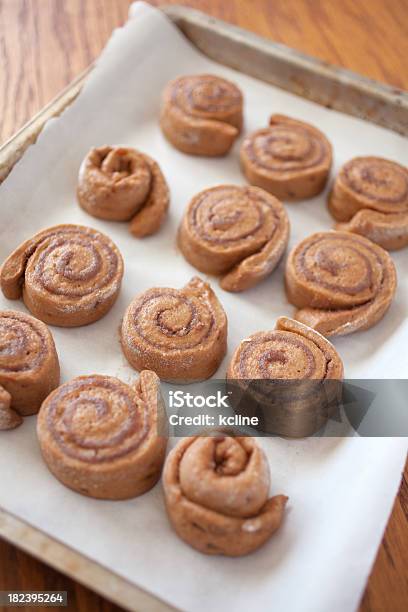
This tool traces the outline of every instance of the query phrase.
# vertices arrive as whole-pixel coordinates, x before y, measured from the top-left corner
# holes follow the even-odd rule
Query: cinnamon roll
[[[209,156],[221,156],[227,154],[241,130],[243,121],[243,97],[237,86],[225,79],[212,75],[196,75],[179,77],[168,84],[164,91],[161,112],[160,122],[163,133],[173,146],[186,154]]]
[[[332,162],[332,148],[330,143],[321,131],[309,124],[283,115],[271,115],[269,127],[255,131],[244,139],[241,149],[240,156],[242,170],[249,183],[262,188],[283,200],[299,200],[313,197],[317,195],[324,189],[330,170]]]
[[[137,370],[151,369],[163,380],[179,382],[189,382],[207,379],[217,370],[226,352],[227,342],[227,319],[223,308],[209,285],[195,276],[182,290],[167,288],[152,288],[136,297],[129,306],[124,317],[121,330],[121,342],[123,351],[130,364]]]
[[[319,333],[303,324],[286,317],[279,317],[274,330],[256,333],[242,341],[235,351],[227,372],[227,381],[243,391],[237,403],[237,394],[234,402],[238,407],[238,412],[252,415],[256,413],[260,418],[262,431],[290,437],[306,437],[318,432],[338,407],[342,396],[343,363],[333,345]]]
[[[222,185],[201,191],[191,201],[184,215],[178,234],[178,243],[186,259],[200,271],[223,276],[220,285],[224,290],[236,292],[250,288],[272,273],[286,250],[289,237],[289,222],[287,214],[281,202],[263,190],[255,187],[240,187],[229,185]]]
[[[0,390],[3,390],[3,410],[8,412],[7,405],[23,416],[37,413],[43,401],[51,391],[58,386],[60,374],[59,361],[52,336],[46,325],[28,314],[15,311],[0,311]],[[6,397],[5,392],[9,394],[11,398]]]
[[[4,262],[1,272],[0,282],[3,293],[9,299],[22,299],[27,307],[36,317],[49,324],[64,327],[74,327],[88,324],[96,321],[105,315],[113,305],[119,293],[123,274],[123,261],[119,250],[107,236],[93,229],[83,226],[66,224],[55,226],[40,232],[17,248]]]
[[[368,329],[379,321],[387,311],[395,294],[397,281],[395,267],[389,254],[380,247],[369,240],[356,234],[332,231],[313,234],[293,249],[288,258],[285,275],[287,297],[290,302],[299,308],[294,317],[327,336],[344,335],[360,330]]]
[[[328,201],[329,210],[335,219],[341,223],[336,224],[336,229],[362,235],[388,250],[396,250],[408,246],[408,169],[397,163],[377,157],[356,157],[345,164],[341,169],[336,179]]]
[[[2,431],[16,428],[17,427],[22,424],[23,420],[21,415],[11,408],[11,396],[0,384],[0,431]]]
[[[101,499],[125,499],[141,495],[153,487],[159,479],[165,456],[167,437],[165,410],[160,393],[160,381],[153,372],[143,371],[136,385],[130,386],[113,377],[97,375],[77,377],[57,388],[42,404],[37,423],[37,433],[44,460],[55,477],[68,487],[82,494]]]
[[[117,221],[130,221],[130,232],[137,237],[143,237],[155,233],[163,222],[169,206],[169,190],[163,174],[159,166],[152,158],[145,154],[130,148],[105,146],[91,149],[80,166],[77,194],[78,200],[81,207],[93,216],[101,219]]]
[[[252,437],[233,437],[221,434],[213,437],[192,437],[181,440],[168,456],[164,467],[163,480],[166,507],[169,518],[178,536],[194,548],[203,553],[213,555],[219,554],[234,557],[248,554],[262,546],[281,525],[287,498],[284,494],[269,498],[270,477],[269,468],[265,454]]]

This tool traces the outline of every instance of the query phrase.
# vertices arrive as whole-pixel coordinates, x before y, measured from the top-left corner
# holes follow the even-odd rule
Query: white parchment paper
[[[165,141],[158,127],[160,93],[168,80],[184,73],[210,72],[232,79],[242,88],[245,98],[245,130],[250,131],[265,125],[271,112],[283,112],[311,122],[324,131],[335,146],[335,170],[352,156],[375,154],[408,163],[408,148],[403,138],[389,131],[324,108],[216,64],[196,52],[160,12],[139,2],[132,10],[135,17],[113,35],[79,98],[60,118],[52,120],[0,189],[0,260],[4,259],[19,243],[43,227],[65,222],[86,224],[109,234],[124,254],[126,270],[121,297],[108,315],[94,325],[75,329],[52,328],[62,366],[62,382],[86,373],[113,374],[128,382],[136,376],[123,358],[118,341],[118,330],[124,310],[135,294],[153,286],[182,287],[195,272],[175,248],[176,229],[189,199],[201,189],[220,183],[244,184],[238,162],[239,142],[226,159],[200,159],[180,154]],[[40,457],[33,417],[25,420],[23,427],[0,436],[0,506],[178,607],[192,612],[211,611],[286,610],[293,612],[345,612],[357,606],[397,491],[407,446],[403,439],[320,438],[298,441],[268,438],[261,441],[268,455],[272,476],[272,493],[286,493],[291,500],[283,527],[261,550],[243,559],[205,557],[181,542],[169,526],[164,509],[161,484],[142,497],[126,502],[106,502],[87,499],[63,487],[50,475]],[[145,151],[160,163],[171,187],[171,215],[158,235],[142,240],[132,239],[125,224],[103,222],[89,216],[79,208],[74,197],[79,164],[90,147],[105,144],[130,145]],[[395,301],[385,319],[373,329],[334,341],[344,361],[347,378],[407,377],[408,252],[393,253],[399,276],[399,287]],[[242,294],[228,294],[219,288],[216,279],[210,279],[229,317],[229,353],[217,375],[222,377],[234,348],[247,334],[273,328],[277,316],[294,312],[284,296],[282,264],[269,280]],[[287,206],[292,228],[290,247],[314,231],[329,229],[332,225],[323,196]],[[0,308],[24,309],[22,302],[9,302],[0,296]]]

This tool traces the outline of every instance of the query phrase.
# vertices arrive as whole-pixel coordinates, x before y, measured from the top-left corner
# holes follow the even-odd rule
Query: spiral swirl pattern
[[[229,150],[242,127],[242,109],[243,103],[241,91],[232,83],[222,78],[211,75],[196,75],[181,77],[169,83],[164,91],[161,118],[161,124],[164,134],[175,147],[186,153],[212,156],[223,155]]]
[[[169,192],[166,181],[157,163],[150,157],[136,150],[129,148],[105,146],[98,148],[91,149],[83,161],[80,168],[77,192],[78,200],[82,208],[95,217],[108,220],[119,221],[131,221],[130,231],[138,237],[149,235],[158,230],[164,219],[169,206]]]
[[[339,223],[337,229],[348,231],[365,236],[388,250],[400,249],[408,245],[408,169],[394,162],[376,157],[359,157],[351,160],[342,167],[335,181],[328,203],[330,212]]]
[[[95,375],[78,377],[56,389],[42,405],[38,421],[38,435],[44,457],[52,472],[65,484],[88,495],[114,499],[134,496],[151,487],[157,480],[159,473],[155,467],[158,460],[161,467],[166,439],[159,443],[158,402],[159,379],[151,372],[142,372],[140,387],[131,387],[113,377]]]
[[[342,178],[349,189],[362,197],[372,201],[372,206],[377,210],[388,212],[398,209],[408,211],[408,172],[406,168],[394,162],[384,159],[372,157],[360,157],[349,161],[343,167],[340,173]]]
[[[232,390],[240,390],[240,396],[235,395],[234,403],[238,408],[238,412],[246,414],[262,411],[262,431],[269,433],[294,437],[304,437],[316,433],[326,422],[342,395],[341,382],[343,378],[343,363],[337,352],[330,342],[310,328],[292,319],[281,317],[277,322],[275,330],[256,333],[241,342],[234,354],[227,372],[227,379]]]
[[[40,319],[51,324],[70,327],[91,323],[102,317],[108,311],[115,301],[119,291],[123,274],[123,261],[117,247],[104,235],[93,229],[74,225],[61,225],[44,230],[26,242],[10,255],[3,266],[1,274],[1,286],[4,294],[11,299],[19,299],[22,290],[24,302],[31,312]]]
[[[286,288],[289,301],[300,309],[294,317],[327,335],[345,334],[370,327],[382,317],[390,305],[396,290],[396,274],[394,265],[387,252],[363,237],[343,232],[328,232],[315,234],[301,242],[289,255],[286,270]]]
[[[234,112],[240,112],[242,105],[242,95],[238,88],[232,83],[222,78],[211,75],[198,75],[192,76],[182,77],[173,82],[171,90],[171,98],[174,104],[181,110],[186,113],[201,117],[207,116],[213,119],[217,119],[221,120],[227,115]]]
[[[45,403],[47,425],[50,435],[63,453],[78,460],[93,463],[115,460],[136,450],[146,436],[148,428],[147,414],[140,409],[133,390],[117,379],[100,376],[90,376],[77,378],[59,387]]]
[[[266,542],[275,530],[280,526],[287,498],[281,495],[268,499],[270,479],[269,469],[265,455],[253,438],[232,437],[222,434],[211,437],[200,437],[184,439],[170,453],[166,462],[163,479],[166,505],[170,520],[179,536],[193,547],[204,553],[237,556],[248,554]]]
[[[210,286],[195,277],[182,291],[168,288],[152,288],[134,299],[126,311],[122,326],[121,338],[123,351],[131,365],[137,369],[149,368],[157,373],[161,379],[182,381],[204,379],[209,377],[218,367],[226,351],[226,342],[227,326],[225,314]]]
[[[29,315],[13,311],[1,311],[0,316],[0,383],[11,395],[11,406],[24,415],[32,414],[38,411],[42,401],[59,383],[59,364],[53,339],[46,325]]]
[[[186,259],[200,271],[224,276],[220,284],[225,290],[240,291],[254,285],[272,272],[285,251],[289,237],[289,221],[283,205],[274,197],[259,188],[222,185],[201,192],[193,198],[187,209],[179,230],[179,245]]]
[[[315,350],[315,346],[305,339],[300,339],[289,333],[276,331],[267,333],[261,332],[251,337],[245,344],[241,352],[238,370],[240,376],[247,379],[254,378],[279,379],[284,378],[307,379],[317,376],[321,377],[325,376],[326,364],[323,355]],[[288,363],[293,366],[288,368]]]
[[[254,134],[252,139],[247,142],[246,151],[251,160],[265,170],[273,172],[287,172],[312,168],[321,162],[326,150],[321,141],[299,126],[277,125],[276,127],[260,130]]]
[[[318,194],[323,188],[330,169],[332,157],[330,143],[322,133],[311,125],[280,115],[275,115],[271,118],[269,127],[255,132],[246,137],[241,148],[241,165],[244,173],[251,184],[261,187],[280,198],[285,199],[299,199],[311,197]]]
[[[10,311],[0,312],[0,372],[3,374],[9,372],[27,372],[34,371],[40,367],[44,361],[48,350],[48,337],[32,317],[27,317],[23,314]]]

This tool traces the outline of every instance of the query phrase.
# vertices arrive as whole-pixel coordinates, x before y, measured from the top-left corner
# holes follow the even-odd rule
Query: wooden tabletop
[[[0,0],[0,143],[9,137],[97,57],[113,30],[126,20],[130,0]],[[408,39],[406,29],[408,18],[408,0],[299,0],[155,0],[151,0],[151,5],[182,4],[193,7],[330,62],[353,70],[372,78],[408,90]],[[361,604],[360,612],[402,612],[408,609],[408,585],[406,569],[408,565],[408,468],[398,496]],[[97,610],[112,612],[121,610],[92,592],[0,540],[0,590],[68,590],[69,610],[84,612]]]

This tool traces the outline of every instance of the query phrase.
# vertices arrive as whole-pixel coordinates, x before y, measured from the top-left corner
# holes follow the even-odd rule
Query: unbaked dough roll
[[[349,233],[332,231],[317,233],[305,239],[292,250],[287,261],[285,276],[287,297],[290,302],[299,308],[295,315],[296,319],[312,327],[326,336],[343,335],[372,327],[383,317],[392,302],[396,289],[397,280],[395,267],[389,254],[380,247],[364,237]]]
[[[20,414],[11,408],[11,403],[12,399],[10,394],[0,385],[0,431],[8,430],[13,429],[17,427],[22,424],[23,420]]]
[[[180,248],[187,260],[200,271],[223,276],[220,283],[222,288],[228,291],[240,291],[250,288],[272,273],[286,250],[290,230],[288,216],[281,202],[263,190],[255,187],[240,187],[229,185],[221,185],[202,191],[194,197],[187,208],[179,230],[178,239]]]
[[[329,210],[336,220],[342,223],[336,224],[336,229],[353,232],[364,236],[388,250],[395,250],[408,246],[408,170],[401,165],[391,161],[377,157],[357,157],[347,162],[341,169],[335,180],[328,202]]]
[[[285,317],[280,317],[277,321],[275,330],[255,333],[242,341],[235,351],[228,369],[227,377],[231,379],[239,379],[250,380],[254,379],[287,380],[319,380],[330,379],[341,380],[343,376],[343,365],[340,357],[332,344],[318,332],[295,320]]]
[[[9,406],[23,416],[37,413],[43,401],[51,391],[58,386],[60,374],[59,362],[52,335],[44,323],[25,313],[14,311],[0,311],[0,387],[11,396]],[[7,398],[3,393],[3,405],[7,404]]]
[[[255,131],[244,139],[241,149],[240,159],[243,172],[249,182],[268,191],[280,199],[285,200],[299,200],[313,197],[317,195],[324,189],[330,170],[332,162],[332,148],[330,143],[321,131],[309,124],[283,115],[272,115],[269,127]]]
[[[213,156],[222,156],[228,152],[241,130],[243,119],[243,102],[242,95],[238,87],[229,81],[213,75],[195,75],[180,77],[170,82],[164,90],[161,113],[160,122],[163,133],[173,146],[183,152],[194,155]]]
[[[331,343],[319,333],[303,324],[286,317],[279,317],[274,330],[256,333],[243,340],[237,348],[233,356],[227,372],[227,379],[229,384],[241,389],[242,393],[239,403],[235,394],[235,403],[240,413],[248,415],[262,414],[261,429],[265,432],[292,437],[306,437],[314,434],[325,424],[328,418],[337,408],[342,394],[343,364],[339,355]]]
[[[56,389],[43,403],[37,420],[37,434],[44,459],[51,472],[65,485],[82,494],[101,499],[125,499],[141,495],[153,487],[159,479],[165,456],[167,433],[165,410],[160,393],[160,381],[153,372],[143,371],[136,385],[130,386],[113,377],[97,375],[77,377]]]
[[[108,237],[94,229],[82,226],[69,224],[55,226],[40,232],[17,248],[4,262],[1,272],[1,288],[5,296],[10,299],[22,298],[26,306],[36,317],[49,324],[64,327],[75,327],[95,322],[106,314],[114,304],[119,292],[123,275],[123,261],[119,250]]]
[[[226,352],[227,342],[227,319],[223,308],[209,285],[195,276],[182,290],[167,288],[152,288],[136,297],[128,307],[123,320],[121,332],[122,349],[129,363],[137,370],[152,369],[163,380],[179,382],[190,382],[209,378],[218,368]]]
[[[213,555],[220,554],[233,557],[245,555],[262,546],[281,525],[285,507],[288,498],[282,494],[269,498],[270,477],[269,468],[265,454],[252,437],[231,437],[223,434],[211,437],[192,437],[181,440],[167,457],[163,474],[163,482],[166,506],[169,518],[178,536],[200,552]]]
[[[78,201],[82,208],[95,217],[108,220],[119,221],[130,221],[130,232],[137,237],[142,237],[155,233],[162,223],[168,210],[170,197],[167,184],[159,165],[149,156],[131,148],[105,146],[91,149],[82,163],[79,173],[77,193]]]

